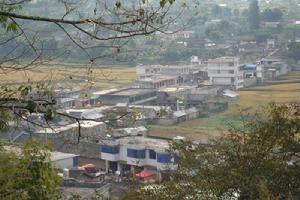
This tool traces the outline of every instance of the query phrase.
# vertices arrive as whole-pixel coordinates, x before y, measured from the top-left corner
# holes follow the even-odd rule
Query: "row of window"
[[[115,154],[113,155],[118,154],[119,154],[119,147],[117,146],[112,146],[104,145],[102,146],[101,147],[101,152],[104,153]]]
[[[157,160],[157,162],[162,163],[171,163],[172,161],[172,155],[168,153],[160,153],[154,152],[156,151],[151,149],[149,150],[148,151],[148,158],[153,160]],[[131,158],[140,159],[145,159],[146,157],[146,151],[145,149],[141,150],[132,149],[128,148],[127,151],[127,157]],[[101,147],[101,152],[103,153],[107,153],[115,155],[115,154],[119,154],[120,150],[118,146],[112,146],[104,145],[102,146]]]

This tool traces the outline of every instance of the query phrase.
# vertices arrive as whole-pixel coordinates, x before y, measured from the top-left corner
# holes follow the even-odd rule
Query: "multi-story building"
[[[159,75],[176,76],[187,74],[189,74],[191,66],[192,65],[139,65],[136,67],[136,71],[139,79],[141,79]]]
[[[130,171],[134,174],[138,170],[150,170],[157,171],[159,176],[160,177],[164,171],[174,170],[177,167],[176,162],[177,156],[172,154],[168,152],[169,144],[166,140],[150,138],[141,136],[134,137],[122,137],[118,139],[103,141],[104,144],[101,147],[101,159],[105,160],[106,167],[106,171]]]
[[[136,71],[138,78],[138,79],[142,79],[147,78],[152,76],[157,75],[161,73],[161,69],[162,65],[141,65],[141,64],[136,66]]]
[[[200,83],[198,82],[207,78],[206,70],[205,72],[203,65],[195,63],[190,63],[192,64],[171,65],[138,65],[136,68],[137,75],[139,80],[141,80],[149,78],[157,79],[160,77],[167,77],[165,76],[171,77],[169,76],[175,77],[176,81],[176,84],[189,83],[187,84],[196,83]]]
[[[209,80],[210,84],[213,85],[224,86],[236,89],[243,88],[244,85],[243,72],[242,66],[239,65],[239,58],[233,57],[221,57],[219,58],[214,59],[210,59],[209,58],[207,67]]]
[[[279,76],[287,74],[290,69],[289,68],[287,64],[282,59],[275,57],[268,57],[261,59],[258,65],[257,72],[259,82],[261,83],[265,81],[277,79],[276,78]]]

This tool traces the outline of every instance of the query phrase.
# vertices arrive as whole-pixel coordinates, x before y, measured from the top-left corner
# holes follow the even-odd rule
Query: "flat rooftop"
[[[110,93],[107,94],[112,95],[128,96],[132,96],[140,94],[144,94],[149,92],[153,92],[155,90],[149,89],[133,88],[130,88],[126,89],[120,90]]]
[[[137,81],[146,82],[154,82],[152,83],[168,80],[172,80],[176,78],[175,76],[153,76],[155,77],[151,77],[140,79]]]
[[[103,141],[104,144],[113,145],[118,145],[139,149],[152,149],[164,151],[168,149],[169,149],[169,141],[167,140],[154,138],[141,136],[128,136],[126,137],[122,137],[115,140],[109,140]]]
[[[57,152],[51,152],[50,154],[50,158],[52,159],[49,159],[53,162],[60,160],[67,159],[67,158],[71,158],[78,157],[79,155],[67,153]]]
[[[177,87],[172,87],[162,88],[158,91],[165,92],[176,92],[188,90],[195,88],[197,86],[179,86]]]
[[[144,146],[145,148],[150,149],[152,148],[157,149],[165,150],[169,148],[169,141],[167,140],[152,138],[139,136],[135,136],[133,137],[124,137],[117,140],[120,145]]]

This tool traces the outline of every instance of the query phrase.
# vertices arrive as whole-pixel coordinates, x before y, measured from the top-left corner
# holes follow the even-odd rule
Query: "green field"
[[[296,101],[300,101],[300,72],[291,72],[285,76],[283,76],[278,80],[267,83],[265,86],[255,87],[250,89],[246,89],[239,91],[240,97],[238,100],[234,100],[229,103],[229,109],[221,113],[213,114],[206,118],[202,118],[181,123],[175,126],[169,126],[165,127],[159,126],[151,126],[151,135],[162,135],[166,137],[171,137],[179,135],[195,138],[199,138],[204,137],[207,135],[214,135],[224,131],[228,130],[230,125],[242,125],[242,116],[246,116],[260,109],[264,106],[268,105],[268,103],[273,102],[283,103]]]

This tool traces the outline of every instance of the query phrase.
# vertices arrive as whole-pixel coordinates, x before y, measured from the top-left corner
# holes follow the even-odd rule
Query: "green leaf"
[[[9,32],[13,32],[17,31],[18,28],[16,23],[12,22],[11,23],[10,22],[6,28],[6,31]]]
[[[28,102],[26,108],[30,113],[32,113],[36,111],[37,109],[37,105],[38,107],[37,103],[31,100],[29,101]]]

